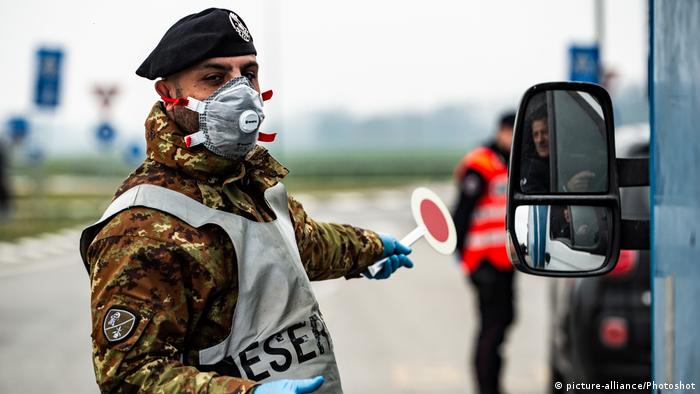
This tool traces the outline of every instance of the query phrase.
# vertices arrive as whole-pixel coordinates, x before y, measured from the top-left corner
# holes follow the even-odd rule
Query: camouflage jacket
[[[173,216],[153,209],[137,207],[123,211],[110,220],[99,232],[87,251],[91,283],[93,357],[97,383],[104,392],[249,393],[254,382],[205,370],[194,365],[198,351],[223,341],[230,332],[238,295],[237,264],[232,243],[225,232],[215,225],[193,228]],[[289,172],[259,146],[242,161],[234,162],[212,154],[203,148],[187,148],[183,141],[183,134],[167,116],[159,102],[153,108],[146,122],[147,160],[123,182],[115,197],[138,184],[152,184],[176,190],[212,208],[223,210],[260,222],[271,221],[273,216],[263,199],[263,190],[274,185]],[[289,197],[288,205],[302,261],[310,280],[318,280],[356,276],[381,255],[384,247],[376,233],[347,225],[316,222],[308,217],[300,203]],[[119,307],[137,315],[135,327],[123,341],[113,343],[104,338],[103,323],[111,307]]]

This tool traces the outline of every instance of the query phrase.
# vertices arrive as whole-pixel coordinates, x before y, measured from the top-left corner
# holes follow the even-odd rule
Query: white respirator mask
[[[202,144],[210,151],[220,156],[232,159],[240,159],[253,149],[257,141],[270,142],[275,139],[276,133],[268,134],[259,132],[259,127],[265,117],[263,110],[263,101],[269,99],[272,95],[272,91],[264,92],[261,96],[251,85],[247,77],[236,77],[225,84],[203,101],[198,100],[191,97],[174,99],[165,97],[160,97],[166,102],[181,105],[199,114],[199,131],[185,137],[185,141],[188,148]]]

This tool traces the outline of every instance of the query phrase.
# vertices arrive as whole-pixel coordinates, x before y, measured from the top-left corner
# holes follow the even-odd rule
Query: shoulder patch
[[[114,307],[109,309],[104,318],[103,323],[103,333],[108,342],[113,343],[119,342],[128,338],[133,333],[138,321],[136,315],[122,307]]]

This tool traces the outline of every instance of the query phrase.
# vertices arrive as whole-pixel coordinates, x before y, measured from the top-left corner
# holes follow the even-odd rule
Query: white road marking
[[[64,259],[58,262],[50,262],[19,265],[12,267],[0,267],[0,278],[10,277],[52,270],[74,264],[81,264],[81,262],[72,260],[66,260]]]
[[[79,239],[82,226],[62,230],[55,233],[41,234],[31,238],[23,238],[14,243],[4,242],[0,243],[0,277],[4,277],[25,274],[53,269],[71,264],[79,264],[80,260],[78,256]],[[76,260],[61,258],[70,254],[76,254]]]

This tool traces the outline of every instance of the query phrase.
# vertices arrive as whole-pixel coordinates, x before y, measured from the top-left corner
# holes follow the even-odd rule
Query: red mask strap
[[[167,103],[171,103],[175,105],[181,105],[186,106],[190,103],[188,99],[183,97],[179,98],[171,98],[163,96],[160,96],[162,100]]]
[[[273,91],[271,90],[267,90],[269,91],[266,91],[261,94],[263,101],[267,101],[271,99],[273,95]]]
[[[258,140],[262,142],[272,142],[275,140],[277,133],[267,133],[259,132],[258,135]]]

